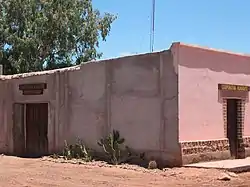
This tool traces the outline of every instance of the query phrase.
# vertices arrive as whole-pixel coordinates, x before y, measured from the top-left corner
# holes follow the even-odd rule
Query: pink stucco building
[[[231,53],[177,43],[173,43],[170,49],[160,52],[125,57],[88,63],[83,65],[64,69],[10,76],[0,76],[0,152],[17,155],[42,155],[61,151],[64,145],[64,141],[73,142],[78,138],[82,139],[89,147],[98,150],[97,141],[113,129],[119,130],[121,134],[125,139],[127,145],[139,152],[145,152],[147,157],[156,159],[168,165],[180,165],[186,163],[216,159],[243,158],[250,155],[250,117],[246,114],[250,113],[249,96],[250,74],[250,56]]]
[[[223,158],[241,158],[249,155],[250,118],[247,114],[250,113],[249,96],[250,74],[250,56],[194,46],[186,45],[179,43],[174,43],[172,48],[176,55],[176,64],[178,64],[178,81],[179,103],[178,107],[179,119],[179,138],[182,148],[183,162],[192,162],[200,160]]]

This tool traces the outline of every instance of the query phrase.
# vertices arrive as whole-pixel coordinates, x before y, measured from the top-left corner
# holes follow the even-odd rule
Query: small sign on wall
[[[24,96],[25,95],[42,95],[45,88],[46,90],[47,88],[47,84],[45,83],[34,83],[32,84],[23,84],[19,85],[19,90],[21,90]]]
[[[248,92],[250,89],[250,87],[249,86],[239,85],[225,84],[218,84],[218,89],[220,90],[235,91],[241,91]]]

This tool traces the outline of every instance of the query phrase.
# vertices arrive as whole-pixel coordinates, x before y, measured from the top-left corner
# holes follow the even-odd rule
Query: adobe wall
[[[238,54],[231,54],[224,52],[220,52],[213,50],[179,44],[175,44],[178,49],[179,57],[178,61],[179,67],[179,137],[182,148],[183,159],[184,163],[195,162],[202,160],[221,159],[230,157],[229,150],[229,144],[226,135],[225,111],[226,111],[225,101],[218,91],[218,84],[222,83],[223,84],[250,85],[250,57],[245,56]],[[247,96],[243,104],[244,115],[242,116],[244,124],[242,128],[245,143],[249,141],[250,131],[250,116],[246,114],[250,113],[250,107],[247,94]]]
[[[87,64],[70,68],[45,72],[27,74],[10,76],[3,76],[0,82],[0,111],[1,129],[0,144],[1,152],[13,153],[13,135],[12,130],[13,122],[12,118],[13,112],[13,103],[22,103],[45,102],[49,102],[49,125],[48,130],[49,152],[61,151],[65,140],[73,142],[78,138],[82,139],[91,148],[98,149],[97,141],[113,129],[119,130],[128,145],[138,151],[147,153],[147,156],[162,159],[170,163],[179,164],[180,160],[180,148],[178,140],[178,86],[177,82],[178,78],[172,55],[170,51],[163,51],[163,52],[126,57]],[[37,83],[39,82],[45,82],[48,86],[43,95],[33,96],[24,96],[18,88],[18,84],[31,83]]]

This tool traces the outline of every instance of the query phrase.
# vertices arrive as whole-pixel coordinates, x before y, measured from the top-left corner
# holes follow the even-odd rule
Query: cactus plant
[[[75,158],[84,160],[85,161],[91,161],[92,159],[91,155],[90,154],[89,149],[87,149],[85,145],[84,145],[80,139],[78,139],[76,143],[73,145],[68,145],[66,140],[65,143],[63,154],[64,158],[68,160]]]
[[[104,138],[99,141],[98,140],[98,145],[101,146],[108,157],[108,159],[111,163],[116,165],[122,162],[124,156],[122,152],[124,151],[124,145],[125,139],[120,137],[120,135],[119,131],[113,130],[113,132],[108,135],[108,136]]]

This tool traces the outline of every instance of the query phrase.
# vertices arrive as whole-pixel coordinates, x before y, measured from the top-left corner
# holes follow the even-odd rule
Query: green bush
[[[76,143],[72,145],[73,144],[69,145],[65,139],[64,146],[63,155],[65,159],[69,160],[72,159],[81,159],[85,161],[92,161],[92,157],[90,153],[90,150],[84,145],[80,139],[78,139]]]
[[[67,160],[76,159],[81,159],[88,162],[93,160],[94,157],[97,160],[104,160],[111,164],[117,165],[123,163],[133,163],[129,161],[138,159],[140,160],[144,159],[144,153],[138,154],[137,154],[131,149],[127,146],[125,144],[125,139],[121,137],[119,131],[115,130],[113,130],[110,134],[97,142],[99,146],[101,146],[106,156],[101,158],[101,154],[99,154],[99,153],[89,149],[83,144],[82,140],[78,139],[77,140],[75,144],[68,144],[66,140],[64,141],[63,158]],[[56,159],[60,156],[56,155],[51,156]]]
[[[125,146],[125,139],[120,137],[120,135],[119,131],[113,130],[108,136],[98,141],[98,145],[102,147],[107,157],[107,161],[110,163],[115,165],[120,164],[126,162],[134,157],[132,153],[132,152],[128,146]],[[141,153],[139,157],[141,158],[145,155]]]

